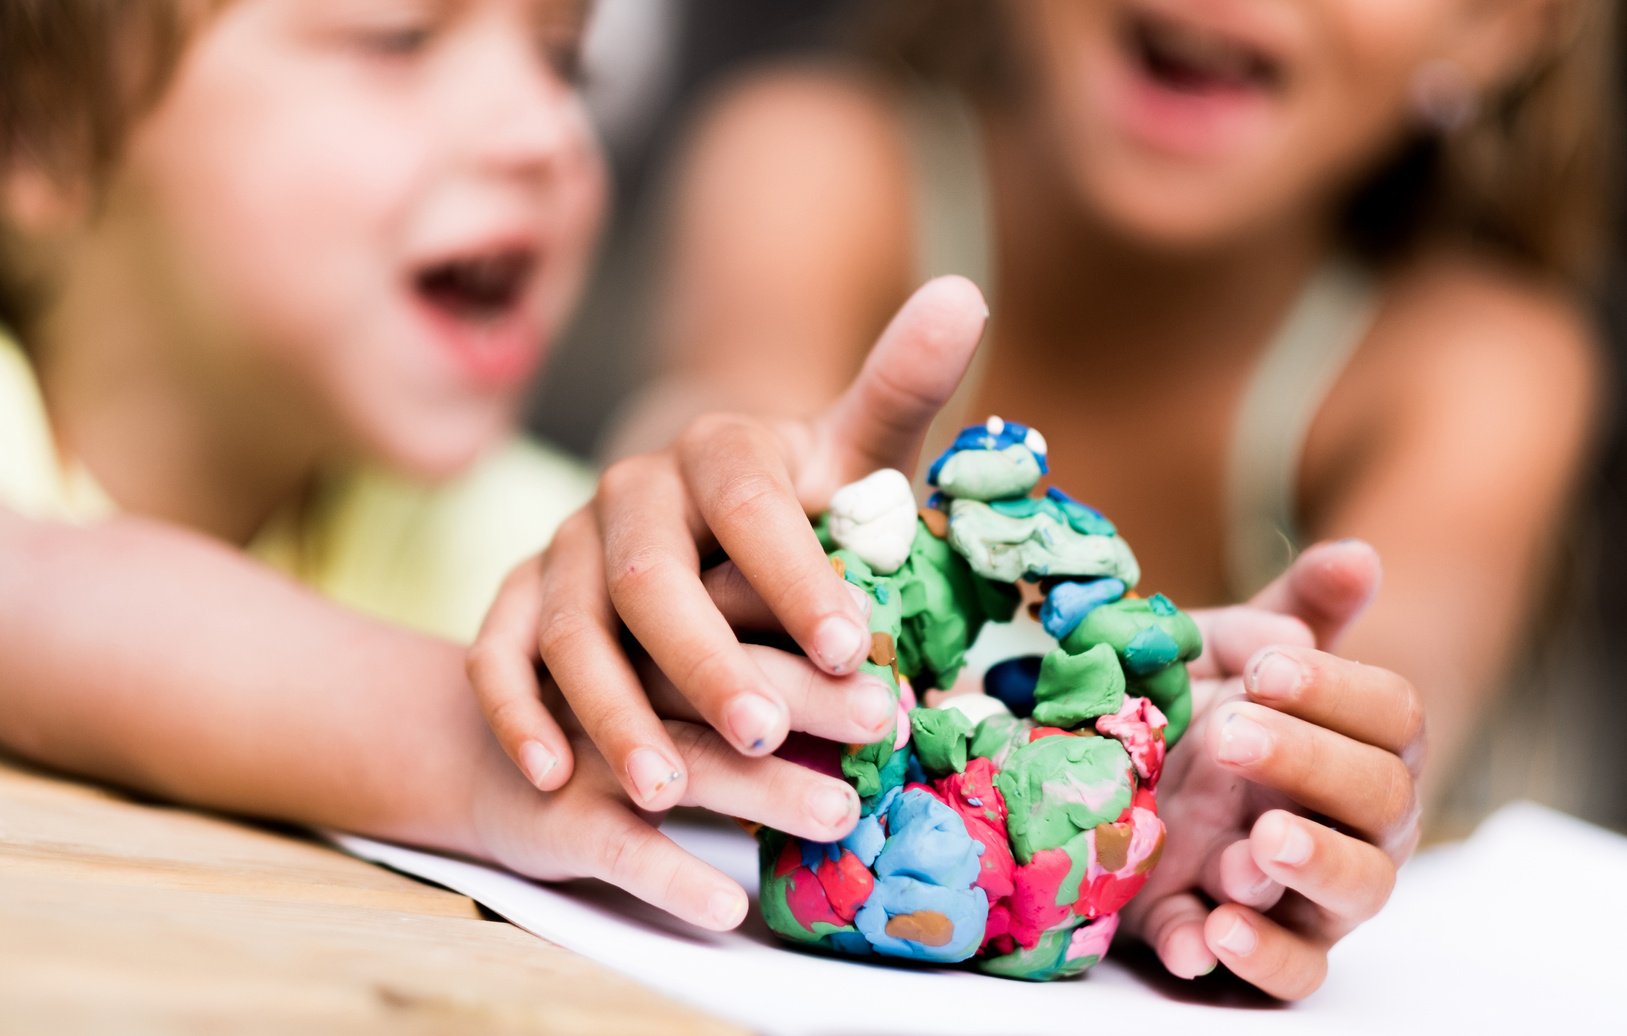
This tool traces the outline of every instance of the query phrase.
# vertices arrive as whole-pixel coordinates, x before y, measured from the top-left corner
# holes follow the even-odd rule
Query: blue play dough
[[[1033,655],[1008,659],[989,668],[984,677],[984,691],[1004,704],[1013,715],[1019,718],[1027,718],[1035,708],[1035,692],[1042,660],[1041,656]]]
[[[984,847],[967,833],[964,821],[957,813],[925,791],[910,789],[903,792],[887,811],[887,826],[891,834],[872,868],[878,877],[905,876],[947,887],[971,886],[979,874],[979,859]]]
[[[878,879],[869,898],[855,915],[855,926],[878,952],[923,961],[946,963],[964,960],[975,954],[981,944],[988,913],[987,896],[983,889],[976,887],[952,889],[901,876]],[[941,946],[931,946],[912,940],[898,938],[886,932],[887,923],[893,916],[920,911],[936,912],[947,918],[952,926],[951,938]]]
[[[840,847],[852,853],[867,867],[871,866],[880,852],[886,840],[886,835],[882,827],[879,814],[873,814],[861,817],[852,832],[838,843]]]
[[[937,486],[939,473],[949,458],[958,453],[968,450],[999,451],[1015,446],[1021,446],[1029,451],[1034,457],[1042,474],[1049,473],[1047,454],[1035,451],[1028,447],[1026,441],[1030,431],[1029,426],[1017,422],[1007,421],[999,434],[989,432],[986,424],[967,427],[959,433],[954,441],[930,466],[927,480],[929,485]]]
[[[1060,642],[1075,629],[1089,613],[1098,607],[1121,599],[1127,591],[1126,584],[1117,578],[1101,578],[1087,581],[1069,581],[1058,584],[1047,595],[1041,608],[1040,621],[1047,634]]]

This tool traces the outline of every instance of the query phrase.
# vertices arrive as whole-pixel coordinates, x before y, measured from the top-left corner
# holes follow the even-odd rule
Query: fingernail
[[[1261,725],[1234,711],[1227,718],[1222,727],[1219,754],[1220,761],[1236,765],[1245,765],[1257,762],[1269,753],[1271,746],[1270,734]]]
[[[534,740],[529,740],[523,744],[520,750],[521,765],[531,783],[538,786],[543,780],[558,764],[559,759],[541,743]]]
[[[867,680],[851,705],[850,718],[863,730],[878,733],[891,723],[898,709],[889,689],[879,681]]]
[[[666,788],[679,780],[682,776],[681,771],[659,753],[650,748],[638,748],[629,755],[626,766],[628,774],[645,805],[653,802]]]
[[[811,649],[816,661],[829,672],[840,675],[852,670],[869,643],[869,633],[851,620],[842,616],[831,616],[821,622],[814,634]]]
[[[1257,936],[1252,927],[1239,918],[1234,918],[1231,924],[1216,941],[1217,946],[1236,956],[1246,956],[1253,952],[1257,945]]]
[[[1250,676],[1250,688],[1255,697],[1280,701],[1295,699],[1304,679],[1304,667],[1289,657],[1273,649],[1266,652],[1258,659]]]
[[[844,584],[857,603],[863,616],[868,619],[872,610],[872,597],[864,590],[855,584],[844,580]]]
[[[769,740],[776,735],[782,711],[777,705],[761,695],[753,694],[742,694],[735,698],[726,709],[725,720],[738,745],[747,751],[759,752],[766,748]]]
[[[1213,961],[1195,976],[1200,978],[1211,974],[1215,971],[1219,964],[1218,959]]]
[[[830,828],[838,828],[844,825],[856,809],[857,804],[853,792],[826,786],[819,789],[810,794],[807,801],[807,808],[810,816],[819,823]]]
[[[1301,866],[1311,858],[1314,847],[1313,839],[1299,824],[1290,823],[1280,846],[1272,856],[1274,862],[1288,866]]]
[[[740,923],[744,918],[748,905],[746,898],[737,891],[731,890],[717,890],[710,896],[708,904],[708,915],[715,926],[722,928],[732,928]]]

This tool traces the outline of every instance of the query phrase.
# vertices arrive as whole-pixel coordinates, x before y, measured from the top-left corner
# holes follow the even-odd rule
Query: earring
[[[1409,91],[1412,110],[1421,122],[1441,136],[1449,136],[1464,128],[1478,115],[1480,104],[1478,92],[1463,66],[1450,60],[1432,59],[1421,64],[1413,73]]]

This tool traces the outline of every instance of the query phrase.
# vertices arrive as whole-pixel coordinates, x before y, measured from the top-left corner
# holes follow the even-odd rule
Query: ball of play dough
[[[872,650],[863,669],[884,679],[907,706],[915,690],[950,686],[964,665],[965,652],[987,621],[1009,622],[1020,600],[1019,581],[1038,582],[1046,597],[1037,614],[1056,645],[1043,655],[1020,657],[990,668],[983,694],[949,696],[941,707],[899,709],[907,721],[874,744],[828,747],[861,800],[861,820],[840,843],[817,843],[760,828],[761,908],[770,928],[788,940],[854,956],[876,954],[944,964],[966,961],[988,973],[1037,980],[1076,975],[1102,958],[1117,927],[1117,913],[1141,888],[1158,859],[1164,833],[1154,794],[1165,755],[1191,717],[1186,663],[1201,650],[1197,628],[1166,597],[1134,595],[1139,569],[1127,545],[1103,516],[1055,489],[1029,496],[1047,468],[1045,439],[1023,425],[996,419],[964,431],[931,469],[934,498],[910,523],[901,522],[898,473],[876,474],[837,494],[841,504],[819,530],[837,572],[871,597]]]

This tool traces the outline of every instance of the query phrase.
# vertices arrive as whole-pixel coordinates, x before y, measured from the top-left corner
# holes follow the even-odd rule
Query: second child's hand
[[[865,602],[833,571],[807,520],[844,483],[883,467],[912,468],[930,423],[959,384],[986,324],[988,309],[974,284],[947,276],[927,283],[898,311],[849,389],[823,412],[807,420],[757,420],[737,415],[701,417],[666,450],[621,461],[607,470],[595,499],[561,526],[547,552],[518,566],[504,585],[469,656],[469,673],[485,714],[505,752],[540,790],[558,789],[570,776],[573,752],[540,699],[536,667],[542,664],[634,803],[650,812],[667,809],[684,799],[691,772],[649,701],[622,641],[623,627],[705,721],[745,756],[772,754],[793,726],[841,741],[872,741],[893,722],[892,694],[878,682],[853,675],[870,649]],[[780,660],[742,644],[702,583],[702,560],[721,549],[813,664]],[[844,782],[826,777],[828,796],[841,796],[843,829],[857,819],[857,799]],[[826,690],[804,711],[787,687],[822,679]],[[821,816],[835,802],[810,799],[808,808]]]

